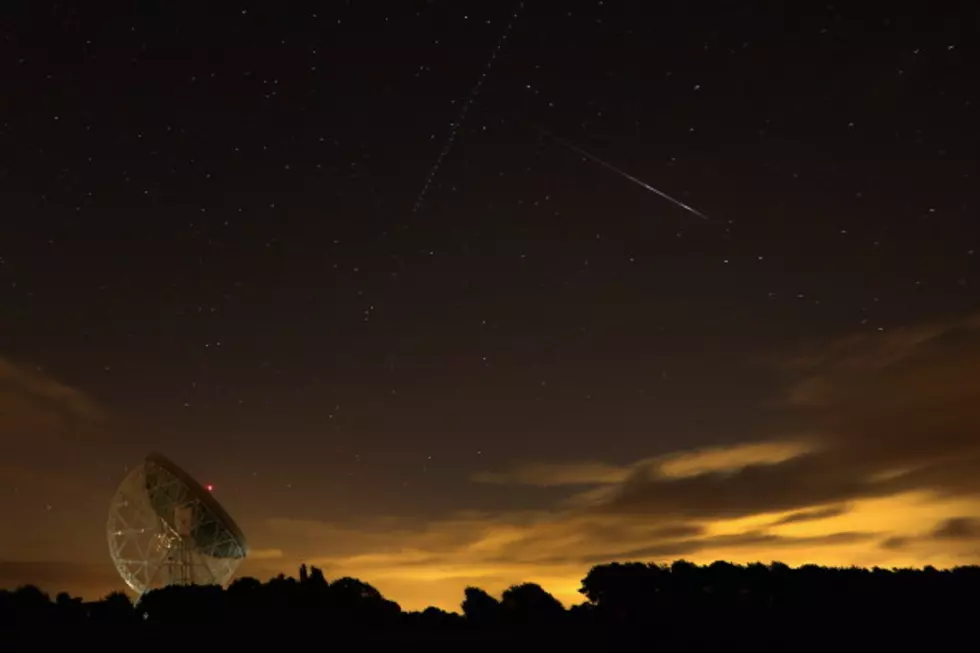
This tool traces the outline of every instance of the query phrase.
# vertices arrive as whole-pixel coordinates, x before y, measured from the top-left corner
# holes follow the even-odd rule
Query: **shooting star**
[[[417,213],[421,206],[444,160],[451,150],[459,130],[466,118],[467,113],[475,101],[494,63],[503,50],[515,23],[524,7],[524,0],[519,0],[511,13],[511,17],[488,59],[475,84],[463,101],[458,118],[450,124],[450,130],[446,140],[427,176],[412,208],[412,213]]]
[[[662,191],[618,168],[610,163],[586,151],[580,147],[540,127],[536,129],[558,143],[621,176],[660,196],[681,208],[704,220],[708,220],[707,216],[690,206]]]

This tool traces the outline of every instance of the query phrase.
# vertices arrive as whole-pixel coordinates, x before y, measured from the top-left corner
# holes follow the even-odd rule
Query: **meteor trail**
[[[580,147],[542,128],[536,127],[542,133],[558,143],[627,179],[660,196],[681,208],[705,220],[708,220],[707,216],[688,205],[678,200],[664,192],[639,179],[620,169],[608,162],[586,151]]]
[[[428,174],[412,208],[412,213],[417,213],[444,160],[451,150],[458,132],[466,117],[469,110],[474,103],[494,63],[502,51],[508,39],[514,25],[524,6],[524,0],[519,0],[511,13],[510,19],[473,87],[463,101],[458,118],[455,122],[450,123],[451,127],[445,143]]]

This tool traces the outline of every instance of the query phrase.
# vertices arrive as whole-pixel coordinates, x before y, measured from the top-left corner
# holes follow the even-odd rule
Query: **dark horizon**
[[[407,613],[369,584],[351,577],[328,579],[318,567],[300,566],[298,578],[280,576],[263,584],[252,578],[239,579],[226,588],[203,585],[173,585],[145,593],[135,605],[119,592],[88,604],[61,593],[53,602],[32,586],[0,594],[0,625],[6,645],[71,643],[78,645],[110,636],[141,642],[142,647],[172,646],[175,639],[191,637],[195,643],[245,644],[259,637],[283,646],[307,646],[316,638],[364,644],[375,642],[478,647],[506,643],[526,648],[548,646],[635,646],[638,641],[666,650],[861,650],[912,647],[953,648],[971,634],[969,617],[980,578],[980,565],[950,571],[804,567],[794,571],[782,564],[736,566],[719,561],[702,567],[679,559],[668,566],[637,563],[597,565],[582,579],[580,591],[587,601],[566,610],[547,590],[534,583],[514,584],[495,598],[479,587],[465,587],[459,615],[432,607]]]
[[[548,602],[564,611],[585,607],[596,608],[610,605],[609,590],[624,592],[623,598],[640,601],[647,592],[663,591],[667,593],[658,599],[665,602],[676,601],[685,593],[710,595],[724,588],[731,598],[741,593],[765,589],[767,593],[787,591],[791,585],[776,583],[777,579],[794,579],[799,586],[794,592],[812,583],[815,590],[818,577],[848,576],[865,579],[863,590],[875,584],[896,583],[907,588],[914,587],[909,578],[935,579],[957,577],[969,586],[980,580],[980,565],[963,565],[948,569],[938,569],[930,565],[921,568],[835,567],[806,564],[794,567],[778,561],[741,564],[720,560],[700,565],[681,558],[668,563],[633,561],[615,561],[594,565],[580,581],[578,602],[566,605],[549,593],[547,588],[531,582],[516,583],[495,595],[472,585],[465,587],[456,610],[429,606],[415,610],[405,610],[398,604],[385,597],[367,580],[345,576],[328,579],[321,568],[303,563],[294,574],[282,572],[267,579],[238,575],[225,586],[207,583],[175,583],[156,586],[139,595],[131,590],[115,590],[84,603],[91,604],[113,602],[123,596],[135,609],[149,596],[176,596],[198,592],[215,592],[232,595],[249,592],[260,586],[301,586],[308,583],[324,588],[331,586],[347,591],[353,588],[361,597],[384,601],[398,612],[419,613],[435,610],[441,613],[466,615],[467,601],[472,603],[474,593],[501,602],[516,589],[532,587],[534,592],[549,596]],[[78,602],[84,599],[65,591],[47,592],[32,583],[0,589],[6,598],[23,592],[33,597],[44,596],[52,603]],[[847,588],[841,587],[839,598],[854,600],[858,597],[847,592],[861,588],[857,582]]]

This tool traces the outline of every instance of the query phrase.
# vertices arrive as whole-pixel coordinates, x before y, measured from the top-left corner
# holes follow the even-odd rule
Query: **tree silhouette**
[[[86,618],[86,610],[81,598],[71,597],[67,592],[60,592],[55,599],[55,604],[60,621],[65,623],[74,625],[84,622]]]
[[[639,563],[613,563],[593,567],[582,581],[582,586],[579,591],[592,603],[601,609],[604,616],[619,622],[646,619],[657,609],[659,594],[663,589],[664,573],[658,565]]]
[[[30,624],[37,624],[49,621],[54,614],[53,605],[48,595],[34,585],[26,585],[18,588],[13,592],[9,594],[6,607],[11,623]]]
[[[905,569],[828,568],[808,564],[794,570],[781,563],[740,565],[720,561],[704,566],[680,560],[668,565],[632,562],[595,565],[582,580],[581,592],[588,601],[567,610],[547,591],[533,582],[511,586],[497,599],[478,587],[465,588],[461,616],[435,608],[406,613],[370,584],[348,576],[329,583],[317,567],[302,567],[298,579],[281,575],[264,582],[249,578],[236,579],[225,591],[216,586],[173,586],[146,593],[135,608],[125,594],[113,593],[99,601],[85,602],[61,592],[54,600],[34,585],[0,592],[0,633],[4,650],[53,649],[56,637],[65,637],[63,647],[93,646],[115,638],[141,642],[142,649],[157,643],[170,651],[174,645],[191,642],[196,646],[253,645],[274,635],[279,646],[293,640],[304,647],[315,632],[326,631],[338,641],[432,650],[436,641],[452,642],[455,648],[494,641],[503,646],[541,636],[540,645],[559,648],[590,647],[603,650],[633,647],[637,642],[664,651],[685,650],[952,650],[972,636],[980,578],[980,567]],[[20,635],[27,644],[16,645]]]
[[[500,623],[501,615],[501,606],[499,601],[480,588],[470,586],[465,588],[464,597],[461,608],[467,620],[475,626],[483,628],[491,627]]]
[[[534,583],[524,583],[519,585],[514,585],[504,591],[501,601],[501,606],[505,618],[510,624],[525,627],[536,625],[543,627],[553,627],[560,622],[565,612],[563,605],[554,597],[538,585]]]
[[[133,604],[125,594],[117,591],[107,595],[97,604],[100,609],[97,618],[105,623],[112,623],[116,624],[127,623],[135,619],[135,613]]]
[[[323,573],[319,568],[312,565],[307,582],[313,587],[322,589],[327,587],[328,583]]]

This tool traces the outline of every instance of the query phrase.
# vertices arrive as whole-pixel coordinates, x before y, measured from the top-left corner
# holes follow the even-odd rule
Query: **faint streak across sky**
[[[412,212],[416,213],[420,207],[443,161],[450,151],[458,131],[464,120],[470,107],[479,93],[484,82],[493,64],[507,40],[515,22],[524,6],[523,0],[518,0],[508,22],[475,84],[463,102],[457,121],[450,123],[450,131],[446,141],[429,172],[412,208]]]
[[[708,217],[699,211],[664,192],[637,178],[606,161],[586,151],[580,147],[540,127],[536,127],[536,129],[556,142],[627,179],[660,196],[681,208],[707,221]]]

